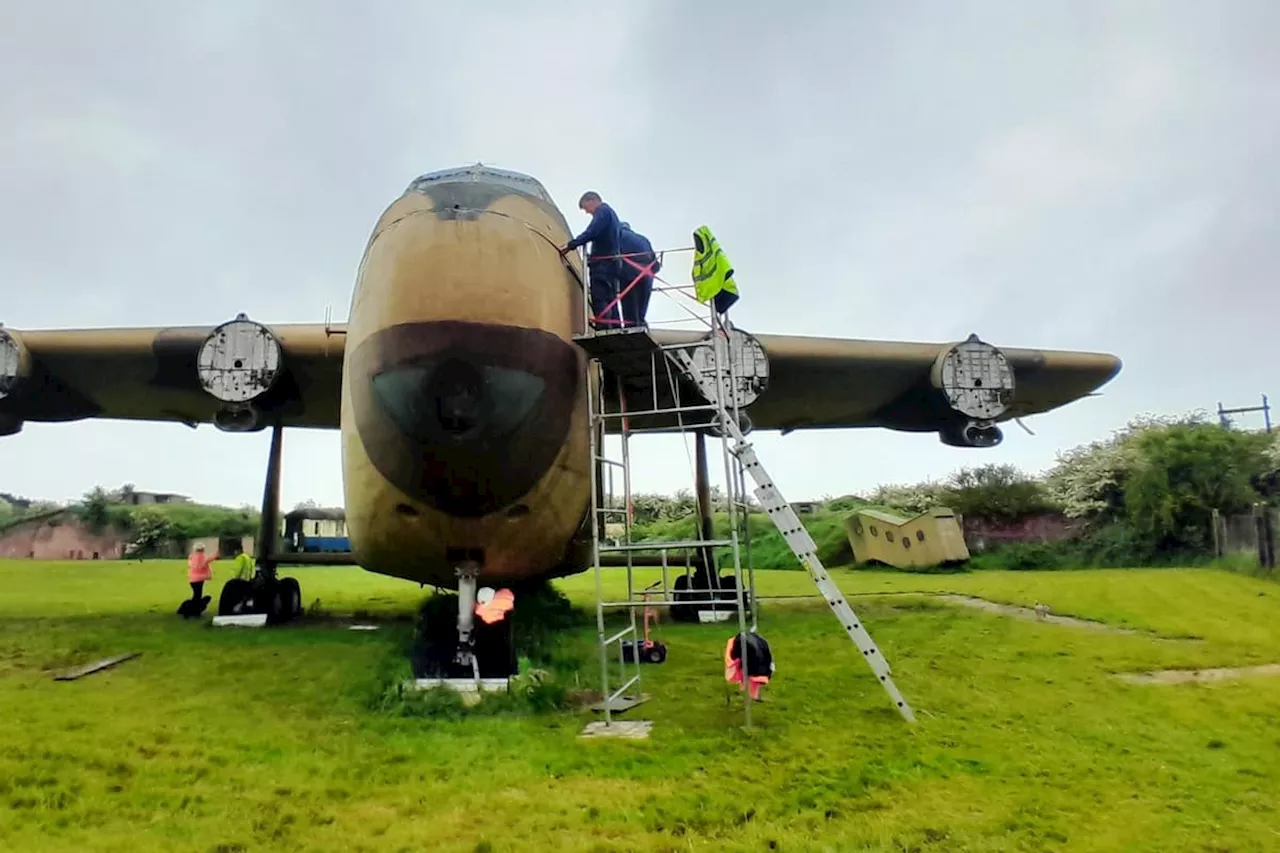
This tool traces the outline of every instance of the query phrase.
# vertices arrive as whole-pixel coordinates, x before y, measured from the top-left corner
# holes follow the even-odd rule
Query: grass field
[[[351,569],[299,569],[305,601],[332,615],[366,611],[384,624],[378,632],[353,632],[322,619],[273,630],[217,629],[173,615],[187,589],[181,563],[0,563],[0,851],[147,851],[858,850],[1154,850],[1235,851],[1279,849],[1280,679],[1156,686],[1119,683],[1110,673],[1162,668],[1248,665],[1280,661],[1280,585],[1207,569],[917,575],[835,571],[851,601],[893,665],[896,681],[919,715],[915,727],[903,723],[823,604],[766,605],[760,624],[779,666],[750,734],[741,730],[741,702],[726,705],[721,656],[730,628],[660,625],[671,654],[666,664],[644,670],[652,700],[631,715],[656,722],[649,741],[583,741],[576,737],[591,712],[439,720],[369,710],[383,673],[399,661],[411,614],[425,593],[413,586]],[[1123,636],[957,608],[915,592],[952,591],[1020,605],[1045,600],[1055,611],[1140,630]],[[143,657],[75,682],[54,682],[54,671],[127,650]],[[797,571],[759,574],[761,593],[808,593],[809,579]],[[589,574],[559,584],[577,602],[589,606],[594,584]],[[593,628],[567,641],[587,648]]]

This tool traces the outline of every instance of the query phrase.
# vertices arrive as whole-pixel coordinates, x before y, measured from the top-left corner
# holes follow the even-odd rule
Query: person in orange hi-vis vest
[[[212,559],[208,558],[205,552],[205,547],[203,543],[197,543],[194,550],[188,559],[188,580],[192,589],[192,601],[201,601],[203,584],[212,578],[211,565]]]

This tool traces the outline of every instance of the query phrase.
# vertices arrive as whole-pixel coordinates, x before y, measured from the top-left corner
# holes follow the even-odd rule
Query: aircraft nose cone
[[[351,356],[351,378],[357,430],[371,461],[388,481],[409,496],[452,515],[474,517],[499,511],[522,497],[553,464],[566,439],[581,369],[575,349],[559,338],[542,330],[450,321],[398,325],[378,332],[357,346]]]

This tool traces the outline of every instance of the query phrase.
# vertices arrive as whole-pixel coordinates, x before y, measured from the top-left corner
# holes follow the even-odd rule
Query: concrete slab
[[[267,614],[242,614],[240,615],[218,615],[213,617],[212,624],[216,627],[264,627],[267,623]]]
[[[652,729],[653,721],[624,721],[614,720],[611,724],[604,721],[595,721],[587,724],[579,736],[585,738],[612,737],[630,739],[647,739]]]

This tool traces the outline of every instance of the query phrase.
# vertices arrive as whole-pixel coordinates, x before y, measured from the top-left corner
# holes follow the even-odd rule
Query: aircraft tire
[[[671,606],[670,613],[673,620],[679,622],[695,622],[697,618],[695,608],[687,603],[692,597],[688,591],[689,578],[682,574],[676,577],[672,585],[672,596],[673,600],[680,603]]]
[[[282,586],[279,581],[271,581],[264,587],[257,600],[257,612],[266,614],[268,624],[279,624],[283,619],[285,595],[283,593]]]
[[[297,618],[302,614],[302,602],[299,582],[294,577],[287,577],[280,580],[278,584],[282,600],[282,608],[280,616],[281,621],[287,622]]]
[[[218,615],[235,615],[251,611],[247,605],[252,595],[252,585],[246,580],[234,578],[224,584],[220,594],[218,608]]]

